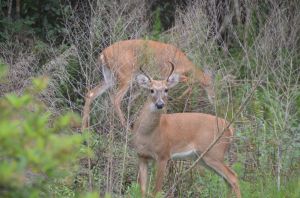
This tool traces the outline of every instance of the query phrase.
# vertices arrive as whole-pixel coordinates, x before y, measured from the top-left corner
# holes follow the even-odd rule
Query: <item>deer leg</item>
[[[141,188],[142,196],[143,197],[145,197],[146,193],[147,183],[147,159],[140,157],[139,160],[139,166],[138,164],[139,168],[138,177],[138,182]]]
[[[121,109],[121,103],[123,98],[127,91],[129,87],[129,85],[127,84],[123,84],[117,93],[114,99],[114,104],[116,112],[118,116],[123,127],[126,127],[126,121],[123,113]]]
[[[155,182],[155,194],[159,192],[160,191],[161,191],[163,183],[164,176],[167,164],[167,160],[163,159],[164,160],[158,160],[157,162],[157,166]]]
[[[203,158],[203,159],[208,166],[210,167],[223,177],[230,185],[232,189],[235,193],[237,197],[237,198],[241,198],[240,187],[239,189],[238,179],[236,173],[231,169],[223,163],[210,157],[207,156]]]
[[[200,70],[196,70],[195,75],[196,80],[198,81],[201,87],[205,90],[208,97],[210,103],[213,104],[214,104],[215,96],[215,92],[213,82],[213,78],[212,80],[211,74],[204,72],[203,72]]]
[[[101,83],[87,93],[85,97],[85,103],[83,109],[82,129],[83,130],[89,127],[89,121],[90,107],[95,98],[96,98],[101,95],[109,88],[114,84],[110,83],[107,83],[103,82]]]

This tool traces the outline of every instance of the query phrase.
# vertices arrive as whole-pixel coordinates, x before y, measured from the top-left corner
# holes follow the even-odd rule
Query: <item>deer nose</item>
[[[164,107],[164,103],[162,102],[158,102],[154,105],[156,105],[157,109],[162,109]]]

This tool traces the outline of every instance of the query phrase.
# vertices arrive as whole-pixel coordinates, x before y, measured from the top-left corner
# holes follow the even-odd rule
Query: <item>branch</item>
[[[8,3],[8,10],[7,17],[11,20],[12,6],[12,0],[9,0]]]
[[[50,61],[42,66],[42,74],[48,74],[48,75],[52,73],[53,71],[53,69],[57,68],[58,65],[60,68],[64,68],[68,63],[68,58],[71,56],[76,56],[77,54],[77,49],[75,45],[71,45],[70,47],[61,54]]]
[[[16,0],[16,19],[19,19],[20,17],[20,12],[21,4],[21,0]]]

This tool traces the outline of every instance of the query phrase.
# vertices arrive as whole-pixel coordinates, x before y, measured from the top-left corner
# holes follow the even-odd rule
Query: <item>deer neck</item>
[[[138,120],[136,125],[135,126],[135,132],[140,134],[147,135],[151,135],[159,125],[161,116],[164,112],[164,110],[158,110],[152,102],[148,99],[148,100],[142,109],[142,111],[140,112]]]

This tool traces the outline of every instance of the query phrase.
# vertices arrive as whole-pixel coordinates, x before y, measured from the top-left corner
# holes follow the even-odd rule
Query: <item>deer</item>
[[[154,194],[161,191],[163,182],[164,174],[169,160],[178,160],[195,159],[203,153],[216,138],[220,136],[215,145],[203,156],[202,161],[226,180],[238,198],[241,197],[237,174],[229,167],[224,162],[224,156],[234,134],[233,129],[226,120],[213,115],[201,113],[178,113],[166,114],[165,109],[167,102],[168,91],[178,83],[180,78],[180,74],[174,73],[174,64],[170,62],[172,68],[170,73],[166,79],[162,80],[153,80],[140,66],[140,73],[136,77],[136,81],[139,86],[149,91],[147,100],[141,110],[133,128],[133,144],[138,156],[138,182],[141,188],[142,196],[145,197],[147,184],[147,166],[149,161],[156,161],[155,191]]]
[[[97,63],[102,66],[102,73],[104,77],[104,81],[99,83],[96,87],[88,91],[85,97],[85,102],[83,110],[82,130],[89,127],[89,121],[90,107],[93,101],[104,93],[110,88],[117,84],[117,90],[115,96],[111,97],[114,108],[120,120],[122,126],[126,127],[126,121],[123,113],[121,109],[121,103],[125,95],[132,83],[132,80],[138,70],[139,66],[144,58],[154,62],[153,66],[153,70],[160,72],[161,76],[166,76],[168,73],[168,68],[164,63],[171,60],[176,66],[176,73],[180,74],[180,82],[187,83],[190,87],[182,94],[188,93],[191,89],[191,85],[197,82],[203,87],[207,94],[210,102],[213,103],[215,97],[212,76],[210,72],[204,72],[195,66],[182,51],[173,45],[155,41],[138,39],[136,40],[131,40],[119,41],[104,49],[99,56]]]

